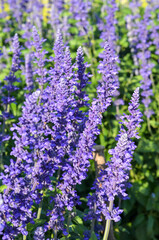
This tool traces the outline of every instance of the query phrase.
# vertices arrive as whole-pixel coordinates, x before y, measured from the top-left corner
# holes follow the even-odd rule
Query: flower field
[[[0,7],[0,184],[0,239],[5,240],[145,240],[159,240],[159,234],[159,0],[153,0],[54,0],[0,0]]]

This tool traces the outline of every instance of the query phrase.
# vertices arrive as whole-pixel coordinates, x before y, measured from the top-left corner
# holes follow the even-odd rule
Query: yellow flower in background
[[[8,3],[4,3],[4,8],[5,12],[8,12],[10,10],[9,5]],[[0,1],[0,13],[2,13],[2,3]],[[11,18],[8,16],[4,18],[7,20],[9,20]]]
[[[10,10],[9,7],[8,3],[4,3],[4,9],[6,12]],[[0,14],[2,11],[2,3],[0,1]]]
[[[48,11],[49,13],[49,3],[48,5],[49,1],[50,0],[42,0],[43,6],[44,4],[43,11],[43,16],[44,22],[47,22],[48,18],[47,20],[47,16],[49,15]],[[57,1],[58,1],[59,0],[57,0]]]
[[[143,8],[144,7],[148,6],[147,5],[147,1],[145,0],[141,0]]]
[[[130,1],[128,0],[116,0],[117,3],[126,4]]]

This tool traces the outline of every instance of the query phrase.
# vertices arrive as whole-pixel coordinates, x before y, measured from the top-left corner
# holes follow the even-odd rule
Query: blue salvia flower
[[[159,26],[157,25],[152,24],[152,31],[151,35],[152,41],[156,48],[155,54],[158,55],[159,55]]]
[[[39,84],[41,89],[42,87],[43,89],[43,85],[47,82],[47,71],[44,67],[46,62],[45,54],[48,52],[42,49],[42,45],[45,41],[44,39],[40,39],[40,37],[38,33],[36,28],[34,26],[33,29],[33,40],[32,44],[35,48],[35,50],[36,50],[34,54],[35,58],[35,61],[33,61],[37,64],[37,68],[34,72],[35,75],[36,73],[39,77],[36,78],[36,80]]]
[[[132,14],[126,16],[126,25],[128,32],[128,39],[130,46],[130,48],[135,67],[134,71],[136,75],[139,75],[139,68],[138,70],[139,61],[137,55],[137,47],[136,47],[138,43],[138,34],[137,27],[139,20],[140,22],[141,15],[140,17],[139,7],[141,6],[141,2],[134,0],[128,4],[132,12]]]
[[[150,40],[149,36],[149,32],[148,28],[150,21],[150,16],[151,8],[147,7],[145,10],[144,16],[142,20],[138,23],[138,38],[139,42],[137,45],[138,52],[137,56],[140,62],[140,74],[142,77],[141,84],[142,94],[141,92],[142,100],[143,105],[144,103],[145,109],[145,115],[147,116],[148,120],[154,112],[152,111],[154,110],[149,109],[149,106],[151,102],[151,97],[153,94],[151,87],[152,83],[151,79],[152,69],[154,65],[155,64],[150,63],[151,53],[149,49],[152,43]]]
[[[45,236],[43,227],[39,227],[35,230],[33,239],[36,240],[45,240]]]
[[[12,43],[13,53],[12,64],[11,69],[9,75],[5,77],[4,81],[5,83],[3,87],[2,88],[2,95],[1,100],[3,107],[2,116],[3,126],[4,126],[7,119],[12,118],[13,118],[13,114],[8,110],[11,103],[15,103],[15,98],[14,98],[12,93],[19,89],[18,88],[18,87],[13,84],[20,81],[17,78],[15,74],[19,69],[20,71],[20,61],[21,63],[20,56],[20,48],[17,34],[16,33],[13,39],[13,45]],[[5,136],[3,131],[1,141],[4,141],[9,139],[10,138],[9,136]],[[7,91],[7,95],[6,93]]]
[[[69,31],[70,25],[68,21],[68,16],[62,16],[62,14],[65,9],[65,1],[63,0],[55,1],[57,0],[52,0],[50,4],[50,18],[49,22],[51,25],[53,29],[55,36],[56,36],[58,31],[62,32],[65,40],[66,38],[66,37],[70,35],[68,29]]]
[[[27,49],[31,49],[32,43],[31,39],[32,37],[32,30],[33,26],[29,17],[26,19],[25,25],[24,23],[22,26],[22,30],[24,31],[24,35],[23,33],[22,37],[25,41],[25,42],[24,44]]]
[[[151,8],[155,11],[159,9],[159,4],[157,0],[149,0],[148,4],[149,2],[149,6],[151,6]]]
[[[4,55],[3,54],[0,48],[0,56]]]
[[[63,65],[64,48],[63,42],[62,35],[60,31],[58,31],[56,37],[56,42],[55,40],[54,49],[53,47],[55,57],[53,58],[54,62],[54,67],[53,71],[55,72],[56,70],[55,76],[56,74],[58,79],[63,73],[64,69],[62,66]],[[52,73],[50,72],[50,74],[54,74]],[[60,68],[62,67],[62,69]]]
[[[48,154],[45,154],[45,149],[49,147],[47,143],[47,137],[44,142],[44,137],[45,125],[42,120],[43,114],[43,109],[41,105],[43,89],[42,90],[43,86],[46,81],[44,62],[45,62],[41,44],[42,44],[43,40],[38,42],[38,35],[35,30],[36,50],[37,62],[39,71],[36,71],[42,76],[39,76],[40,81],[41,90],[38,90],[32,94],[26,96],[26,100],[22,112],[22,116],[19,120],[19,124],[12,126],[14,127],[10,130],[14,130],[13,137],[15,140],[15,146],[12,150],[12,154],[16,159],[16,161],[12,160],[10,166],[5,168],[6,175],[2,175],[3,183],[7,185],[7,189],[4,193],[3,198],[4,203],[1,210],[2,219],[5,221],[5,230],[3,239],[11,237],[16,236],[20,233],[23,235],[27,235],[26,226],[29,222],[33,223],[33,217],[32,212],[30,209],[34,202],[38,204],[41,200],[41,194],[37,189],[41,190],[41,186],[48,186],[50,183],[50,178],[47,178],[48,175],[43,174],[42,176],[38,173],[42,170],[44,172],[48,170],[48,168],[53,170],[53,166],[51,165],[49,159],[47,165]],[[10,222],[14,225],[11,227],[6,223]],[[45,158],[45,164],[43,163]],[[3,216],[5,211],[5,217]]]
[[[2,217],[1,218],[1,213],[0,215],[0,235],[4,234],[3,233],[3,231],[5,227],[5,223]],[[3,199],[1,193],[0,195],[0,209],[2,207],[3,203]]]
[[[91,1],[74,0],[70,0],[70,11],[72,14],[73,19],[77,20],[76,21],[76,25],[78,29],[80,37],[81,36],[87,35],[90,29],[90,25],[88,19],[89,19],[88,12],[90,11],[91,7]]]
[[[20,10],[21,5],[21,1],[20,0],[19,5],[17,1],[18,0],[8,0],[9,8],[10,8],[12,12],[14,17],[20,26],[22,22],[22,19],[23,15],[21,10],[21,8]]]
[[[26,88],[30,93],[34,88],[33,72],[32,67],[31,58],[30,54],[26,54],[25,59],[25,76],[26,86],[27,84]]]
[[[115,17],[116,11],[118,10],[117,5],[115,1],[116,0],[109,0],[107,3],[106,7],[105,5],[104,7],[107,13],[107,16],[105,18],[105,23],[102,19],[101,21],[98,25],[100,32],[101,30],[101,34],[100,38],[102,39],[102,48],[104,45],[105,41],[108,41],[110,45],[110,49],[111,47],[115,52],[117,49],[116,40],[117,42],[116,27],[117,21]]]
[[[117,67],[118,58],[114,51],[110,46],[109,42],[106,42],[104,48],[105,49],[102,54],[103,56],[103,61],[101,61],[98,67],[99,71],[98,72],[102,74],[102,79],[100,82],[100,84],[97,89],[98,94],[100,101],[103,105],[102,113],[105,110],[111,102],[111,97],[114,96],[114,95],[116,91],[119,87],[118,72],[118,65]],[[107,84],[109,87],[109,92],[105,91],[106,88],[107,90]],[[109,82],[109,86],[108,84]]]
[[[11,71],[14,73],[20,69],[20,48],[19,43],[18,36],[16,33],[13,39],[13,53],[12,64]]]
[[[21,28],[23,23],[24,16],[24,12],[25,14],[27,13],[31,19],[32,26],[33,25],[37,25],[40,29],[41,25],[41,21],[43,16],[42,15],[42,11],[43,5],[40,0],[29,1],[27,0],[8,0],[9,7],[11,11],[11,12],[18,23],[18,27]]]
[[[76,89],[77,87],[76,93],[76,97],[79,99],[78,104],[78,108],[89,105],[88,104],[88,101],[89,99],[85,91],[83,90],[85,89],[87,84],[89,83],[89,79],[90,75],[85,73],[86,68],[89,66],[87,63],[84,63],[84,60],[82,47],[79,47],[77,51],[76,62],[77,73],[75,77],[76,79]]]
[[[101,21],[98,25],[99,29],[101,32],[100,39],[101,37],[102,41],[101,46],[103,47],[106,41],[109,43],[111,50],[117,53],[118,52],[118,48],[117,43],[116,44],[118,38],[116,33],[116,29],[117,21],[115,17],[115,15],[118,9],[117,5],[115,1],[116,0],[108,0],[106,7],[105,5],[103,6],[107,13],[107,15],[105,18],[105,23],[102,19]],[[117,115],[119,111],[118,112],[119,105],[123,105],[124,103],[125,102],[121,99],[116,99],[113,103],[115,104],[117,111]],[[116,98],[120,95],[119,91],[117,90],[116,89],[113,96]],[[103,57],[103,53],[102,52],[99,56],[102,58]],[[118,88],[119,86],[119,80],[118,82]],[[118,70],[119,72],[119,67]],[[117,59],[116,60],[117,62]],[[119,59],[118,60],[119,62]]]
[[[155,24],[154,19],[153,19],[151,23],[151,37],[152,41],[156,48],[155,54],[158,55],[159,55],[159,28],[158,24]],[[158,2],[153,1],[151,0],[151,2],[150,2],[152,5],[152,11],[154,12],[159,9],[159,5]],[[157,15],[157,23],[159,20],[159,15]]]
[[[138,7],[142,4],[135,1],[137,0],[134,0],[130,5],[130,6],[133,11],[133,15],[128,17],[127,20],[127,25],[129,32],[129,40],[131,48],[131,51],[133,55],[133,59],[136,66],[140,66],[139,72],[142,77],[141,84],[141,89],[143,90],[141,94],[142,98],[142,101],[145,107],[145,115],[147,116],[148,120],[154,112],[152,111],[154,110],[149,109],[149,106],[151,102],[151,97],[153,94],[151,87],[152,84],[151,79],[152,69],[154,65],[150,63],[151,53],[148,48],[152,45],[152,41],[150,38],[150,34],[152,39],[153,37],[154,39],[156,45],[158,41],[155,41],[155,37],[157,36],[157,33],[155,28],[153,28],[152,33],[148,30],[148,26],[152,24],[151,15],[152,8],[150,4],[146,7],[143,19],[140,19],[140,17]],[[138,69],[135,69],[135,73],[138,74]]]
[[[8,61],[9,59],[8,51],[7,50],[5,46],[3,46],[1,51],[0,58],[1,62],[0,63],[0,67],[1,71],[6,68],[6,63],[5,63],[1,60],[4,59]]]
[[[128,115],[124,114],[121,118],[122,122],[121,128],[119,133],[116,139],[118,141],[116,147],[113,149],[109,150],[109,152],[112,156],[109,162],[107,162],[105,170],[101,170],[100,174],[94,184],[92,189],[96,192],[91,196],[88,197],[88,204],[90,211],[87,218],[91,220],[95,218],[99,221],[101,221],[100,217],[102,213],[106,220],[113,220],[116,222],[120,220],[120,214],[124,211],[114,205],[113,203],[116,197],[123,199],[127,198],[126,188],[130,186],[128,182],[129,176],[129,172],[131,168],[131,162],[134,151],[136,147],[135,143],[130,139],[134,138],[139,138],[137,129],[141,126],[140,125],[142,115],[139,109],[138,110],[139,104],[139,87],[134,92],[132,96],[131,101],[128,108],[130,114]]]
[[[23,108],[22,116],[20,119],[18,124],[13,126],[12,131],[16,129],[17,133],[15,131],[13,134],[13,139],[15,139],[15,146],[12,150],[11,154],[17,159],[15,161],[11,159],[10,166],[5,166],[5,174],[0,175],[4,183],[7,187],[3,195],[3,203],[1,207],[0,212],[1,217],[5,223],[5,228],[4,235],[2,239],[12,238],[20,233],[27,236],[26,226],[29,222],[33,223],[33,217],[31,209],[34,200],[41,199],[39,194],[32,190],[34,182],[34,179],[31,179],[34,163],[36,160],[36,155],[38,158],[38,153],[35,151],[34,153],[34,147],[37,143],[35,136],[36,136],[37,114],[38,108],[40,112],[40,110],[37,106],[37,101],[41,92],[38,90],[31,95],[28,95]],[[25,150],[26,146],[29,146],[31,151]],[[12,226],[7,225],[7,223],[12,223]],[[40,125],[39,128],[40,131]]]

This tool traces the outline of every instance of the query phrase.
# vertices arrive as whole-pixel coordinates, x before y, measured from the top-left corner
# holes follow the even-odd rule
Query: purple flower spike
[[[37,64],[37,68],[34,74],[38,74],[36,75],[40,76],[36,78],[36,80],[39,84],[42,89],[43,87],[43,85],[48,81],[47,76],[47,71],[44,66],[46,62],[45,55],[47,52],[48,51],[42,50],[42,45],[45,41],[44,39],[40,39],[40,37],[38,33],[36,28],[34,26],[33,28],[33,40],[32,44],[35,48],[36,52],[34,54],[35,58],[36,58],[34,62]]]
[[[65,2],[64,0],[60,0],[56,1],[57,0],[51,0],[50,9],[50,19],[49,21],[53,29],[55,36],[57,35],[58,30],[59,30],[63,33],[65,37],[68,36],[69,36],[69,31],[68,31],[70,26],[68,22],[68,18],[66,15],[65,17],[61,15],[62,13],[65,9]]]
[[[29,92],[33,90],[34,86],[33,73],[32,69],[31,58],[29,54],[27,54],[25,58],[25,73],[26,83],[27,87],[26,88]]]
[[[87,34],[90,29],[89,20],[88,22],[89,17],[88,16],[88,12],[90,11],[91,7],[91,1],[75,0],[71,0],[70,3],[70,12],[72,13],[73,19],[75,19],[77,21],[76,26],[77,26],[79,31],[79,35],[83,36]]]
[[[116,11],[118,10],[117,5],[115,1],[116,0],[108,0],[106,6],[104,6],[105,11],[106,9],[107,15],[105,18],[106,23],[104,22],[100,22],[98,26],[99,26],[99,30],[101,31],[101,35],[100,37],[102,40],[103,41],[101,45],[103,46],[106,40],[107,41],[110,43],[110,48],[114,50],[115,51],[117,50],[116,41],[117,41],[116,28],[117,20],[115,18]]]
[[[116,139],[118,141],[116,147],[113,149],[109,150],[109,153],[112,154],[111,161],[106,163],[106,168],[100,172],[100,175],[95,182],[92,189],[96,191],[92,196],[88,196],[88,205],[90,209],[87,219],[91,220],[95,218],[100,221],[101,212],[104,215],[106,220],[113,220],[116,222],[120,220],[120,214],[124,211],[112,205],[116,197],[123,199],[127,199],[127,195],[126,190],[129,185],[128,181],[129,177],[129,172],[131,168],[131,162],[134,151],[136,147],[135,143],[130,139],[134,137],[139,138],[137,130],[140,126],[141,119],[142,115],[138,108],[139,104],[139,88],[137,88],[133,94],[131,101],[128,108],[130,114],[125,116],[121,117],[122,121],[122,125],[119,133]],[[108,202],[111,203],[111,209],[108,205]],[[96,209],[94,212],[94,204],[96,204]]]
[[[3,104],[2,117],[3,126],[5,126],[6,119],[13,118],[13,115],[10,110],[10,112],[8,112],[8,107],[11,103],[15,103],[16,101],[12,94],[15,92],[19,89],[18,87],[14,85],[17,82],[19,82],[19,80],[16,76],[15,74],[19,69],[20,71],[20,64],[21,62],[20,57],[20,53],[21,49],[19,45],[18,36],[19,35],[15,34],[12,45],[13,52],[12,63],[11,69],[9,75],[5,77],[4,81],[5,83],[3,87],[2,88],[1,96],[1,100]],[[4,133],[3,132],[0,136],[0,144],[4,145],[3,144],[3,141],[6,141],[10,139],[10,136],[4,135]],[[7,91],[7,96],[6,94]]]
[[[137,88],[134,92],[131,99],[131,103],[129,103],[129,107],[128,108],[130,115],[125,115],[125,114],[121,117],[122,123],[123,126],[124,124],[127,128],[127,133],[129,138],[133,138],[134,137],[138,139],[139,138],[138,133],[138,128],[140,128],[140,122],[142,122],[142,115],[139,109],[138,110],[139,104],[139,88]]]
[[[128,17],[127,20],[127,25],[129,32],[129,40],[134,61],[135,65],[140,66],[139,72],[142,77],[141,84],[142,94],[141,92],[142,100],[143,105],[144,104],[145,108],[145,112],[144,112],[148,119],[150,118],[153,113],[153,111],[149,109],[149,106],[151,102],[151,96],[153,95],[152,88],[151,90],[152,83],[151,79],[152,69],[154,66],[154,64],[150,62],[151,57],[151,53],[149,49],[149,48],[152,44],[152,42],[150,38],[149,37],[150,34],[149,25],[152,25],[151,15],[151,11],[152,11],[151,5],[148,5],[145,9],[143,19],[140,19],[140,16],[138,11],[136,7],[132,8],[134,12],[133,11],[133,15]],[[151,32],[151,37],[155,37],[155,33],[156,31],[154,27],[152,34]],[[133,6],[138,6],[139,2],[133,1]],[[135,72],[138,76],[138,69],[136,69]],[[155,40],[155,44],[159,44],[156,42]]]
[[[110,48],[109,42],[106,42],[104,48],[105,49],[102,54],[103,61],[101,61],[98,68],[99,70],[98,72],[102,74],[102,79],[97,89],[97,91],[100,101],[103,105],[102,106],[102,112],[104,112],[111,102],[111,97],[114,96],[114,95],[116,91],[119,87],[118,74],[118,67],[117,65],[118,59],[115,53],[111,47]]]
[[[62,64],[63,62],[64,52],[64,48],[62,35],[60,31],[57,32],[57,33],[55,42],[53,50],[54,50],[55,57],[54,58],[54,64],[55,62],[54,67],[55,71],[59,72],[60,74]],[[63,71],[63,68],[62,69]]]
[[[12,62],[12,66],[11,70],[14,72],[18,71],[20,68],[20,61],[21,63],[20,58],[20,49],[21,51],[19,44],[18,36],[16,33],[13,39],[13,55]]]

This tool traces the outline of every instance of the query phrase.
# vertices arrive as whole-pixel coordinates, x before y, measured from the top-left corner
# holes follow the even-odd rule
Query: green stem
[[[27,238],[27,236],[25,235],[23,235],[23,240],[26,240]]]
[[[68,239],[69,231],[69,226],[71,221],[71,217],[70,213],[69,213],[67,221],[67,230],[68,234],[65,239],[67,240]]]
[[[37,216],[37,220],[40,219],[42,210],[42,207],[43,199],[42,199],[39,206]]]
[[[54,240],[57,240],[57,229],[55,229],[54,232]]]
[[[95,222],[95,218],[93,218],[91,225],[91,233],[95,232],[94,231]],[[96,210],[96,202],[94,205],[94,214]]]
[[[153,74],[151,72],[150,78],[151,80],[154,93],[155,93],[156,90],[154,81]]]
[[[117,116],[119,116],[120,112],[119,111],[119,106],[117,104],[116,109]]]
[[[56,182],[55,185],[55,196],[57,192],[57,185],[60,178],[61,171],[61,167],[58,168],[58,169]]]
[[[91,226],[91,235],[94,231],[95,221],[95,218],[93,218]]]
[[[152,132],[150,124],[150,119],[148,117],[147,119],[148,131],[149,131],[152,136]]]
[[[106,225],[104,235],[103,240],[108,240],[109,233],[110,229],[111,220],[109,219],[106,221]],[[111,214],[113,207],[113,201],[110,201],[109,206],[109,211]]]
[[[52,232],[51,234],[51,239],[55,238],[54,237],[54,234]]]

